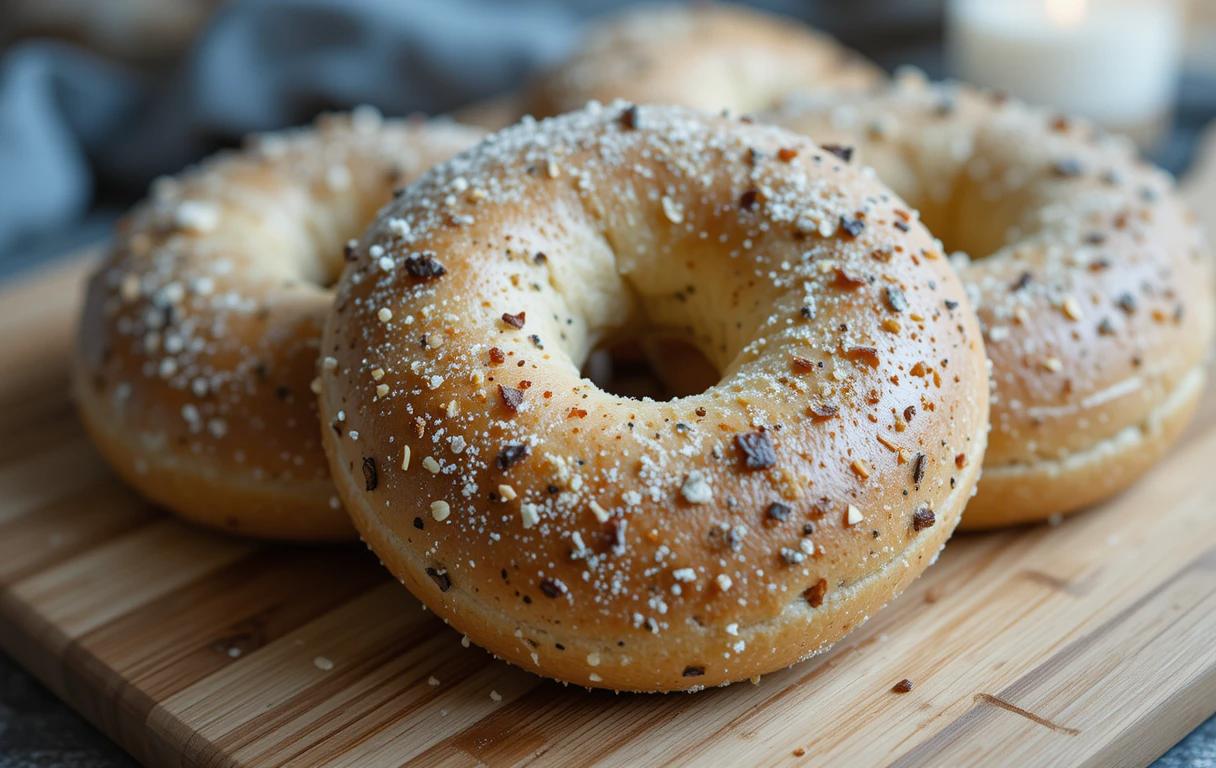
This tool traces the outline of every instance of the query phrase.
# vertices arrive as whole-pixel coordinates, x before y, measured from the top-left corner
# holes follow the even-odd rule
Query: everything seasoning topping
[[[377,464],[375,458],[371,457],[364,457],[362,461],[362,471],[365,481],[365,491],[372,491],[376,489],[378,485],[378,477]]]
[[[851,360],[860,361],[864,362],[871,367],[877,367],[879,363],[878,352],[876,347],[869,345],[854,345],[846,347],[845,352],[846,357]]]
[[[512,443],[502,447],[496,457],[496,464],[500,470],[506,470],[528,457],[530,453],[529,445],[517,443]]]
[[[848,217],[842,216],[839,220],[839,224],[840,228],[848,239],[854,239],[862,234],[865,228],[864,221],[856,217]]]
[[[758,190],[753,187],[746,190],[740,195],[739,202],[739,206],[744,210],[750,211],[754,209],[757,203],[759,195]]]
[[[808,411],[811,416],[818,420],[827,420],[839,414],[839,405],[816,399],[808,406]]]
[[[426,573],[433,581],[437,585],[441,592],[446,592],[451,586],[451,580],[446,569],[438,569],[431,567],[425,569]]]
[[[886,304],[888,308],[895,312],[904,312],[909,307],[905,296],[901,290],[893,286],[888,286],[884,292]]]
[[[784,522],[788,520],[792,512],[792,508],[785,504],[778,502],[771,502],[765,510],[766,519],[770,522]]]
[[[522,404],[524,399],[524,390],[499,384],[498,389],[500,397],[504,406],[512,412],[517,412]]]
[[[1017,279],[1011,284],[1010,289],[1013,292],[1017,292],[1022,290],[1029,286],[1033,280],[1033,275],[1027,271],[1021,273]]]
[[[921,531],[933,526],[936,521],[935,515],[933,511],[927,503],[923,503],[916,508],[913,514],[912,521],[912,526],[915,531]]]
[[[747,469],[754,470],[766,469],[775,465],[776,461],[775,449],[767,433],[763,431],[756,431],[737,435],[735,441],[742,455],[744,465]]]
[[[857,288],[867,284],[866,278],[855,274],[842,267],[837,267],[834,272],[836,285],[843,288]]]
[[[919,485],[924,478],[926,466],[926,457],[924,453],[917,453],[914,458],[912,464],[912,476],[914,484]],[[905,412],[906,420],[910,420],[911,416],[906,409]],[[912,413],[916,413],[913,409]]]
[[[553,578],[545,578],[540,581],[539,586],[542,593],[547,597],[552,599],[560,597],[568,592],[568,588],[561,580]]]
[[[845,146],[837,144],[823,144],[820,148],[836,156],[845,162],[850,162],[854,152],[854,148],[850,146]]]
[[[620,112],[619,121],[622,127],[628,130],[637,130],[639,123],[639,118],[638,107],[635,105],[630,105]]]
[[[427,280],[438,278],[446,274],[446,269],[443,264],[436,259],[436,253],[429,251],[411,253],[405,260],[404,265],[407,272],[414,277]]]
[[[692,470],[685,478],[681,486],[681,494],[689,504],[707,504],[713,500],[713,490],[705,474],[699,470]]]
[[[1083,169],[1079,161],[1074,158],[1066,158],[1055,161],[1052,165],[1051,169],[1054,175],[1061,178],[1074,178],[1079,176],[1083,173]]]
[[[782,147],[777,152],[777,157],[780,161],[788,163],[798,156],[798,149],[791,147]]]
[[[827,581],[821,577],[817,582],[803,592],[803,597],[812,608],[817,608],[822,605],[826,594],[827,586]]]
[[[517,329],[521,329],[524,327],[526,319],[526,311],[521,311],[515,314],[507,313],[503,313],[501,317],[502,321],[507,325]]]
[[[892,692],[899,694],[904,694],[910,692],[913,688],[913,682],[909,679],[903,679],[896,683],[892,688]]]

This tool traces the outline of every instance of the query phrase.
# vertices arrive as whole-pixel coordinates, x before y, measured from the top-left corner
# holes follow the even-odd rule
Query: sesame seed
[[[402,456],[400,465],[401,471],[408,471],[410,465],[411,453],[411,448],[407,445],[403,445],[401,455]]]
[[[1061,307],[1064,314],[1070,319],[1075,321],[1081,319],[1083,316],[1082,308],[1076,298],[1069,296],[1063,300]]]
[[[377,315],[380,322],[387,323],[392,320],[393,314],[390,308],[383,307],[378,310]]]
[[[593,514],[600,523],[607,522],[611,514],[594,500],[589,501],[589,507]]]
[[[505,501],[510,501],[517,498],[517,494],[513,486],[506,484],[500,484],[497,489],[499,496]]]
[[[450,514],[450,507],[448,503],[442,500],[435,500],[430,505],[430,512],[434,520],[441,522],[447,519]]]

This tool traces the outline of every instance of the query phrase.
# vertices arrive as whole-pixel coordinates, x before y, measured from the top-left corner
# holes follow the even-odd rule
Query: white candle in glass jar
[[[1140,135],[1165,122],[1172,110],[1181,56],[1181,12],[1176,0],[948,0],[947,40],[955,72],[962,79],[1010,93],[1028,101],[1085,116],[1107,127]]]

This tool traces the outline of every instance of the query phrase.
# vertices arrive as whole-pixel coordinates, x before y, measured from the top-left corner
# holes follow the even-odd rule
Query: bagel
[[[528,91],[525,102],[532,115],[549,116],[576,109],[593,100],[607,103],[619,98],[637,103],[674,104],[715,112],[725,109],[739,114],[769,108],[792,92],[820,92],[866,88],[882,81],[882,70],[828,37],[808,28],[797,21],[740,6],[699,3],[637,6],[592,25],[575,54],[540,76]]]
[[[364,108],[348,116],[324,116],[315,127],[255,137],[244,151],[224,153],[177,178],[157,181],[152,196],[119,225],[114,245],[88,284],[74,364],[74,395],[85,425],[104,456],[127,481],[149,499],[196,523],[252,536],[302,540],[347,538],[354,534],[334,492],[319,439],[313,382],[320,330],[331,300],[330,286],[341,270],[344,243],[362,230],[397,185],[475,142],[481,133],[452,123],[382,122],[377,112]]]
[[[961,285],[931,237],[884,186],[792,132],[679,108],[617,104],[512,126],[425,175],[379,215],[344,270],[323,339],[320,407],[325,445],[339,492],[361,535],[390,570],[437,614],[492,653],[537,673],[585,686],[641,691],[689,690],[749,678],[819,652],[856,626],[928,566],[950,534],[977,479],[987,430],[988,379],[979,330]],[[599,389],[578,372],[591,349],[620,338],[660,332],[681,335],[712,361],[721,379],[704,392],[667,401],[635,400]]]
[[[979,314],[993,368],[992,432],[979,493],[966,512],[964,528],[983,528],[1040,520],[1082,509],[1126,488],[1158,459],[1184,428],[1203,390],[1213,325],[1212,260],[1196,221],[1176,193],[1170,177],[1138,159],[1128,140],[1104,134],[1087,122],[1050,114],[1004,97],[957,84],[932,85],[910,75],[880,93],[859,97],[842,96],[835,105],[788,103],[767,119],[858,154],[852,162],[866,164],[920,212],[923,222],[952,249],[972,255],[958,257],[961,274]]]

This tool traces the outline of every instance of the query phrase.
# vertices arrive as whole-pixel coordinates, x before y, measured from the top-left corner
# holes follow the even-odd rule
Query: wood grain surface
[[[1122,497],[1058,525],[955,537],[940,561],[906,593],[826,655],[759,680],[693,695],[617,695],[566,688],[495,661],[431,616],[360,547],[288,547],[224,538],[182,525],[143,503],[111,474],[90,446],[68,401],[67,362],[85,260],[77,261],[0,290],[0,644],[56,692],[146,764],[175,766],[316,765],[350,766],[738,764],[743,765],[1146,765],[1216,710],[1216,398],[1208,397],[1187,436],[1160,467]],[[1195,202],[1216,213],[1212,190]],[[907,694],[890,690],[905,677],[915,684]]]

